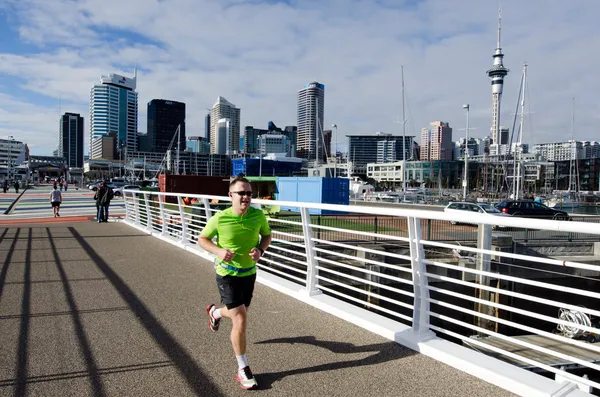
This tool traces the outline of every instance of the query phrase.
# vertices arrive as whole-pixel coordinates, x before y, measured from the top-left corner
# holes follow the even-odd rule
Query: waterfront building
[[[390,161],[395,161],[402,160],[405,155],[407,160],[411,157],[410,148],[412,147],[414,136],[406,136],[405,141],[403,136],[400,136],[379,132],[373,135],[347,135],[349,141],[348,148],[348,159],[352,163],[353,173],[358,174],[367,175],[367,163],[380,162],[378,154],[394,152],[394,157]],[[383,163],[389,159],[381,158]],[[379,142],[383,142],[380,147]]]
[[[291,148],[290,142],[288,137],[284,135],[280,134],[261,134],[257,139],[258,143],[257,144],[258,153],[263,156],[269,153],[282,153],[286,155],[284,156],[289,156]]]
[[[534,153],[538,154],[548,161],[561,161],[581,159],[586,158],[586,148],[584,148],[584,143],[580,141],[569,140],[565,142],[558,142],[535,144],[533,148]],[[589,153],[593,153],[592,148]]]
[[[129,150],[138,150],[138,95],[136,91],[136,85],[137,71],[132,79],[113,73],[101,76],[100,83],[93,86],[90,93],[90,126],[89,151],[93,157],[92,143],[95,139],[107,136],[110,131],[116,133],[117,147]]]
[[[23,142],[14,140],[11,136],[9,139],[0,138],[0,181],[6,178],[11,179],[15,176],[16,168],[25,162],[26,159],[27,147]]]
[[[205,137],[197,136],[187,137],[186,146],[186,151],[190,152],[199,153],[210,153],[210,144]]]

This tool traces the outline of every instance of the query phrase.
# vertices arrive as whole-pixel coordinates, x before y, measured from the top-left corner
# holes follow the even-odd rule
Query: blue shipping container
[[[278,200],[287,201],[319,203],[349,205],[349,180],[341,178],[301,177],[278,177],[277,182]],[[316,209],[310,209],[310,214],[340,214],[341,212]],[[283,207],[280,209],[285,210],[298,212],[300,208],[294,207]]]

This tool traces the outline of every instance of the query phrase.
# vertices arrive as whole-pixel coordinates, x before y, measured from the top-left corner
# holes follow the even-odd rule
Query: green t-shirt
[[[271,230],[266,217],[262,211],[253,207],[249,207],[247,213],[241,216],[235,214],[231,207],[213,215],[208,221],[201,234],[205,237],[211,239],[217,236],[216,245],[220,248],[225,248],[235,253],[235,257],[229,262],[223,262],[224,265],[228,265],[237,268],[250,268],[254,266],[254,262],[249,254],[252,248],[257,247],[260,235],[266,236],[271,234]],[[245,276],[256,274],[256,268],[246,272],[240,273],[236,271],[227,269],[218,264],[216,268],[216,273],[222,276],[228,275]],[[217,257],[217,262],[221,264],[221,260]]]

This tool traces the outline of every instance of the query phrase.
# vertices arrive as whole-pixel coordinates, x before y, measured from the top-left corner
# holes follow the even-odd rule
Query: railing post
[[[167,235],[168,231],[166,217],[165,219],[164,202],[164,196],[160,195],[158,195],[159,201],[160,214],[161,224],[161,233],[163,236]]]
[[[412,328],[420,340],[424,339],[434,334],[429,330],[430,318],[430,308],[428,284],[427,276],[425,276],[426,270],[426,264],[423,262],[424,258],[424,251],[421,242],[422,235],[421,230],[420,219],[413,217],[408,217],[407,220],[409,236],[409,242],[414,295],[413,316],[413,321]]]
[[[137,226],[141,226],[140,213],[139,198],[137,193],[132,193],[133,201],[134,199],[135,219],[135,223]]]
[[[432,225],[432,221],[431,219],[427,219],[427,240],[430,241],[431,241],[431,234],[432,230],[431,229]]]
[[[178,207],[181,220],[181,242],[185,244],[186,243],[188,242],[187,235],[187,225],[185,217],[185,211],[182,200],[181,196],[177,196]]]
[[[373,233],[377,234],[378,232],[378,218],[376,214],[374,217],[374,224]],[[375,235],[374,240],[375,241],[377,241],[377,237]]]
[[[208,199],[207,198],[203,198],[202,201],[204,207],[206,219],[206,223],[212,216],[212,212],[210,209],[210,203]]]
[[[153,228],[152,227],[152,214],[150,208],[149,195],[148,193],[144,193],[145,204],[146,210],[147,222],[146,229],[152,232]]]
[[[485,224],[478,224],[478,230],[477,249],[492,250],[492,226]],[[477,270],[481,271],[490,272],[491,270],[491,255],[488,254],[478,253],[477,260]],[[494,329],[494,324],[488,320],[478,317],[476,322],[479,327],[492,330]],[[481,303],[476,304],[479,313],[495,315],[492,307]],[[475,281],[480,285],[489,286],[491,277],[478,274]],[[490,292],[483,289],[479,289],[477,295],[478,298],[486,301],[490,301]]]
[[[306,249],[307,265],[306,293],[310,296],[322,293],[317,289],[317,277],[318,273],[316,256],[315,254],[312,229],[310,225],[311,219],[308,208],[300,208],[303,232],[304,240]]]
[[[123,197],[125,209],[126,215],[125,213],[125,218],[126,220],[131,222],[132,220],[130,214],[130,204],[128,204],[127,195],[124,191],[123,193]]]

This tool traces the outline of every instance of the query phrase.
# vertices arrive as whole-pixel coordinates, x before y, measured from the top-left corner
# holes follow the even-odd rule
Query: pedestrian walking
[[[60,191],[58,191],[56,186],[54,186],[53,191],[51,191],[50,195],[50,199],[51,205],[53,209],[54,215],[54,217],[60,217],[59,210],[60,210],[60,206],[62,202],[62,195]]]
[[[19,182],[17,181],[15,181],[14,184],[15,193],[18,194],[19,190]]]
[[[114,198],[114,193],[111,187],[107,185],[107,181],[103,181],[101,186],[98,188],[94,197],[98,211],[97,214],[98,223],[104,222],[108,222],[109,211],[110,201]]]
[[[7,193],[8,189],[8,180],[5,179],[3,182],[3,192],[6,193]]]
[[[65,192],[67,191],[68,187],[68,182],[66,179],[64,183],[64,188]]]
[[[218,308],[212,303],[206,307],[209,329],[214,332],[218,331],[222,317],[231,319],[232,325],[230,338],[238,365],[236,377],[242,388],[248,390],[258,388],[258,384],[249,367],[246,354],[246,329],[248,308],[251,302],[256,278],[256,263],[271,243],[271,231],[265,215],[261,210],[251,207],[252,189],[248,180],[242,177],[237,177],[230,183],[229,192],[232,202],[232,206],[212,216],[202,231],[198,241],[200,247],[216,256],[216,282],[224,307]],[[216,244],[211,241],[217,236]]]
[[[63,189],[63,183],[62,178],[59,183],[60,189],[61,192]]]

